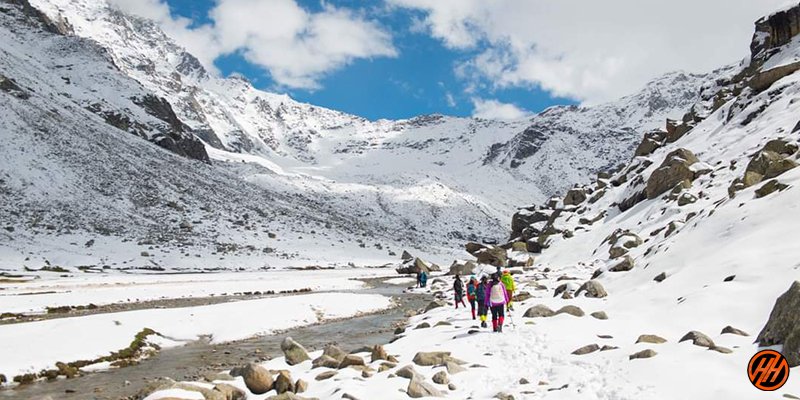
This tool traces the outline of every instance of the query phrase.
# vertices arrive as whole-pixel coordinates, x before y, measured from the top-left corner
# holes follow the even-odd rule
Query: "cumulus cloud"
[[[472,116],[476,118],[510,120],[522,118],[530,115],[530,113],[510,103],[505,103],[492,99],[483,99],[475,97],[472,101],[474,108]]]
[[[695,72],[704,72],[746,57],[754,20],[785,4],[787,0],[675,0],[667,2],[632,0],[493,0],[387,0],[391,5],[420,11],[428,33],[451,50],[468,50],[476,55],[457,68],[467,79],[488,81],[494,88],[523,87],[540,87],[554,94],[593,103],[614,99],[634,91],[659,74],[679,69]]]
[[[209,13],[210,24],[194,27],[191,20],[172,16],[165,0],[108,0],[114,5],[125,11],[154,20],[160,24],[166,33],[198,58],[207,67],[213,70],[213,62],[222,55],[240,52],[250,62],[265,69],[279,85],[293,88],[314,89],[319,87],[319,80],[329,73],[343,67],[356,59],[378,57],[396,57],[397,53],[390,34],[374,22],[351,10],[340,8],[324,3],[321,11],[312,13],[299,6],[295,0],[218,0],[215,6]]]

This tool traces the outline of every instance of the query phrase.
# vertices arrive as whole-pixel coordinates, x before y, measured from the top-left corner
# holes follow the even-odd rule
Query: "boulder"
[[[382,345],[375,345],[372,350],[371,355],[371,362],[375,362],[381,360],[388,360],[388,355],[386,351]]]
[[[798,151],[798,145],[794,143],[789,142],[783,139],[772,139],[764,146],[763,151],[770,151],[780,155],[786,157],[793,155]]]
[[[664,281],[667,277],[666,273],[664,272],[663,272],[659,274],[654,278],[654,281],[659,282],[659,283]]]
[[[591,345],[584,346],[572,352],[571,354],[576,355],[585,355],[600,350],[600,349],[599,345],[595,344],[589,344]]]
[[[692,341],[694,345],[700,346],[702,347],[711,348],[715,347],[713,340],[706,335],[701,332],[697,331],[691,331],[683,336],[678,342],[683,342],[688,340]]]
[[[647,349],[633,354],[629,356],[629,360],[651,358],[657,355],[658,353],[651,349]]]
[[[523,302],[534,297],[528,292],[524,291],[520,291],[520,292],[514,294],[512,299],[516,302]]]
[[[586,189],[582,188],[573,188],[568,191],[564,199],[564,206],[573,206],[578,205],[584,202],[587,198],[587,194]]]
[[[312,361],[312,369],[315,368],[323,367],[335,369],[339,366],[340,362],[332,357],[325,355],[323,355],[316,359]]]
[[[678,199],[678,206],[682,207],[688,205],[693,204],[697,202],[697,197],[689,193],[682,193]]]
[[[361,357],[356,355],[350,354],[345,357],[339,365],[338,368],[340,369],[352,366],[364,366],[366,361]]]
[[[766,324],[757,337],[756,341],[762,346],[768,346],[783,345],[783,349],[782,353],[786,358],[790,367],[794,367],[800,365],[800,281],[795,281],[791,286],[787,292],[778,297]]]
[[[657,335],[645,334],[644,335],[640,335],[635,343],[643,343],[658,344],[662,344],[667,342],[667,340]]]
[[[390,362],[382,362],[378,368],[378,372],[383,372],[394,368],[398,365],[396,363]]]
[[[221,393],[225,400],[246,400],[247,395],[244,391],[236,387],[229,384],[221,383],[214,386],[214,391]]]
[[[769,181],[761,187],[755,191],[756,198],[762,198],[768,196],[768,195],[778,191],[782,191],[788,188],[788,185],[779,182],[773,179]]]
[[[413,398],[436,397],[443,397],[444,394],[426,382],[419,378],[412,378],[409,383],[408,387],[406,391],[409,397]]]
[[[264,400],[319,400],[315,398],[308,398],[299,396],[296,394],[290,392],[286,392],[278,395],[268,397]]]
[[[308,389],[308,383],[302,379],[298,379],[295,384],[295,393],[302,393],[307,391]]]
[[[444,365],[445,362],[452,360],[451,353],[449,352],[418,352],[413,359],[414,364],[421,366],[433,366]]]
[[[726,326],[726,327],[722,329],[721,334],[732,334],[742,336],[749,336],[749,334],[739,329],[735,328],[731,326]]]
[[[663,162],[651,175],[647,181],[645,191],[648,199],[654,199],[672,188],[679,183],[685,180],[693,181],[697,176],[692,166],[700,161],[697,158],[691,151],[682,148],[674,151],[668,154]]]
[[[512,216],[512,236],[519,236],[525,228],[532,224],[539,222],[544,222],[549,220],[550,216],[549,214],[542,211],[538,211],[526,209],[521,209]]]
[[[477,251],[484,249],[488,247],[485,245],[473,242],[469,242],[465,244],[465,250],[470,254],[474,256]]]
[[[572,305],[567,305],[555,312],[556,315],[563,314],[568,314],[577,317],[582,317],[585,315],[584,311],[580,308],[576,306]]]
[[[645,134],[642,140],[635,151],[635,156],[637,157],[646,156],[651,154],[663,145],[663,141],[667,133],[658,131],[654,131]]]
[[[500,247],[493,246],[489,246],[476,252],[473,254],[477,259],[479,263],[486,264],[503,267],[507,265],[507,257],[506,250]]]
[[[340,362],[349,354],[337,346],[333,344],[329,344],[324,347],[323,354],[324,356],[328,356],[334,359],[339,362]]]
[[[619,262],[610,268],[609,267],[609,271],[616,272],[623,272],[632,270],[634,267],[634,261],[629,255],[625,255],[623,259]]]
[[[541,304],[535,306],[528,309],[523,316],[529,318],[551,317],[556,314],[553,310],[546,306]]]
[[[337,371],[327,371],[316,375],[315,380],[319,381],[326,380],[331,378],[337,374]]]
[[[459,275],[466,276],[472,274],[478,266],[474,262],[468,261],[456,260],[451,265],[449,271],[446,275]]]
[[[442,385],[447,385],[450,383],[449,378],[446,371],[440,371],[433,375],[432,380],[435,383]]]
[[[467,369],[463,367],[456,362],[452,361],[446,361],[444,365],[445,365],[448,374],[453,375],[463,372],[467,372]]]
[[[397,370],[395,374],[400,377],[405,378],[411,380],[415,378],[424,379],[424,377],[419,374],[414,368],[413,365],[408,365],[398,370]]]
[[[435,272],[440,270],[439,266],[435,264],[429,263],[419,258],[415,258],[412,260],[407,260],[402,264],[395,269],[399,274],[416,274],[421,272],[425,272],[430,275],[431,272]]]
[[[274,383],[274,388],[278,395],[287,392],[295,392],[295,387],[293,379],[288,371],[283,370],[279,372],[277,377]]]
[[[602,285],[599,281],[595,280],[589,280],[579,287],[579,288],[575,293],[576,297],[585,291],[587,297],[598,298],[602,298],[607,297],[607,293]]]
[[[607,320],[608,318],[607,314],[603,311],[598,311],[590,314],[593,317],[600,320]]]
[[[246,386],[252,393],[257,395],[266,393],[272,389],[274,382],[273,378],[269,371],[259,365],[250,363],[239,371],[240,372]]]
[[[500,400],[515,400],[515,397],[512,395],[504,392],[500,392],[496,394],[493,399]]]
[[[436,308],[439,308],[447,305],[444,301],[438,300],[434,300],[429,303],[424,310],[425,314],[426,313]]]
[[[413,329],[416,330],[422,329],[426,329],[431,327],[430,323],[426,322],[422,322],[414,327]]]
[[[408,251],[404,250],[401,256],[401,260],[405,261],[409,261],[414,259],[414,258]]]
[[[310,359],[310,358],[305,348],[298,343],[294,341],[291,337],[286,337],[281,344],[281,350],[283,351],[286,361],[287,365],[295,365],[303,362]]]

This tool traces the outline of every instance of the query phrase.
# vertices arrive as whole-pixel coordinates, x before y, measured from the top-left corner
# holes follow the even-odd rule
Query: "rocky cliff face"
[[[763,58],[768,58],[770,54],[780,47],[787,44],[796,36],[800,33],[800,11],[796,6],[788,9],[780,11],[759,20],[755,23],[756,28],[754,36],[750,46],[752,59]]]

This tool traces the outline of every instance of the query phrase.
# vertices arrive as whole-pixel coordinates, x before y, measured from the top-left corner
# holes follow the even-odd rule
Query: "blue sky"
[[[646,83],[660,75],[677,70],[705,73],[748,57],[754,21],[778,7],[788,0],[673,0],[667,3],[630,0],[153,0],[107,0],[122,9],[152,19],[210,69],[225,75],[241,73],[263,90],[289,94],[296,99],[370,118],[404,118],[430,113],[491,118],[516,118],[559,104],[594,104],[611,101],[640,90]]]
[[[385,118],[396,119],[434,113],[461,116],[471,116],[474,110],[473,98],[491,99],[510,104],[529,112],[537,112],[555,104],[575,104],[574,100],[553,96],[534,85],[515,87],[495,88],[488,82],[478,82],[456,77],[455,68],[473,57],[482,49],[449,49],[440,40],[411,28],[415,21],[423,17],[421,11],[393,9],[391,13],[381,9],[366,9],[361,6],[364,2],[349,0],[330,1],[335,7],[350,9],[374,21],[391,34],[397,53],[396,57],[355,58],[348,64],[324,74],[317,89],[291,88],[276,82],[266,68],[247,61],[240,51],[218,57],[214,63],[222,74],[240,73],[252,81],[259,89],[289,93],[295,99],[373,119]],[[211,23],[208,13],[215,5],[215,0],[168,0],[171,12],[176,16],[190,18],[196,26]],[[323,6],[318,0],[301,0],[297,3],[310,13],[320,12]],[[477,87],[470,93],[465,92],[469,86]]]

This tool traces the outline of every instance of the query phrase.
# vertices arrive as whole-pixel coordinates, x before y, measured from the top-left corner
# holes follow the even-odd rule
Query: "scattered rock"
[[[454,391],[458,389],[457,388],[455,384],[454,383],[450,383],[448,386],[448,388],[450,391]]]
[[[708,349],[724,354],[730,354],[734,352],[730,349],[723,347],[719,346],[715,346]]]
[[[225,400],[245,400],[247,396],[245,392],[238,388],[229,384],[221,383],[215,385],[214,390],[222,394]]]
[[[418,373],[417,373],[413,366],[414,365],[408,365],[398,370],[395,374],[400,377],[408,379],[413,379],[416,377],[420,377],[420,379],[425,379]]]
[[[430,328],[432,326],[427,322],[423,322],[414,327],[414,330]]]
[[[359,400],[356,397],[347,393],[344,393],[341,398],[343,399],[350,400]]]
[[[352,366],[364,366],[365,362],[363,358],[359,356],[350,354],[346,356],[339,365],[338,368],[340,369]]]
[[[449,271],[447,275],[456,275],[467,276],[472,274],[478,266],[472,261],[464,261],[456,260],[451,265]]]
[[[445,361],[445,366],[448,373],[448,374],[453,375],[463,372],[464,372],[468,370],[457,363],[452,361],[447,361],[446,363]]]
[[[584,202],[587,198],[587,194],[586,189],[582,188],[573,188],[568,191],[564,199],[564,206],[571,206],[578,205]]]
[[[320,374],[315,377],[315,380],[319,381],[326,380],[331,378],[337,374],[337,371],[327,371]]]
[[[413,361],[416,365],[423,366],[436,366],[445,364],[448,361],[452,361],[451,352],[418,352],[413,359]]]
[[[535,306],[528,309],[523,316],[529,318],[551,317],[556,314],[553,310],[546,306],[541,304]]]
[[[264,400],[318,400],[315,398],[310,399],[308,398],[302,397],[290,392],[286,392],[288,393],[285,393],[269,397],[268,397]]]
[[[308,383],[302,379],[298,379],[295,384],[295,393],[302,393],[307,391],[308,387]]]
[[[636,343],[643,343],[660,344],[665,343],[668,341],[660,336],[648,334],[643,334],[645,335],[640,335],[637,340]]]
[[[609,269],[609,271],[616,272],[623,272],[632,270],[634,267],[634,261],[629,255],[625,255],[623,259],[618,263]]]
[[[706,335],[701,332],[697,331],[691,331],[682,337],[678,342],[683,342],[688,340],[692,341],[694,345],[703,347],[710,348],[714,347],[715,345],[712,339],[711,339]]]
[[[280,371],[274,383],[274,388],[278,395],[287,392],[295,392],[295,388],[293,379],[288,371]]]
[[[572,305],[567,305],[555,312],[556,315],[563,314],[565,313],[576,317],[582,317],[585,315],[584,311],[580,308],[576,306]]]
[[[339,367],[340,361],[338,361],[332,357],[325,355],[323,355],[316,359],[312,361],[312,369],[315,368],[323,367],[335,369]]]
[[[726,282],[730,282],[734,280],[736,276],[737,275],[732,275],[727,277],[722,281]]]
[[[384,349],[382,345],[375,345],[372,350],[371,355],[371,362],[375,362],[381,360],[386,360],[388,359],[388,355],[385,349]]]
[[[382,363],[381,363],[378,369],[378,372],[383,372],[394,368],[398,365],[395,363],[388,362],[384,362]]]
[[[303,362],[310,359],[307,352],[303,346],[296,342],[290,337],[286,337],[281,344],[281,350],[283,351],[286,361],[287,365],[295,365]]]
[[[629,356],[629,360],[640,359],[644,359],[653,357],[657,355],[657,354],[658,353],[651,349],[647,349],[633,354]]]
[[[323,354],[324,356],[328,356],[334,359],[338,362],[340,362],[349,354],[337,346],[333,344],[329,344],[324,347]]]
[[[434,327],[443,326],[452,326],[452,323],[451,323],[447,321],[438,321],[434,326]]]
[[[446,372],[444,371],[440,371],[433,375],[432,380],[435,383],[442,385],[447,385],[451,382],[449,382],[449,378]]]
[[[659,283],[664,281],[667,277],[667,276],[665,272],[662,272],[654,278],[654,281],[659,282]]]
[[[575,293],[576,298],[581,293],[585,291],[587,297],[600,298],[607,297],[607,293],[601,283],[595,280],[589,280],[582,285]]]
[[[503,400],[515,400],[514,396],[510,394],[504,392],[500,392],[494,396],[494,399]]]
[[[782,191],[788,188],[789,186],[785,184],[779,182],[773,179],[769,181],[761,187],[755,191],[756,198],[762,198],[777,191]]]
[[[749,334],[739,329],[735,328],[731,326],[726,326],[726,327],[722,329],[721,334],[732,334],[742,336],[749,336]]]
[[[686,149],[680,148],[668,154],[659,168],[654,171],[648,179],[645,191],[648,199],[654,199],[685,180],[692,181],[696,178],[696,173],[692,166],[699,161],[695,155],[690,151]]]
[[[274,382],[271,374],[264,368],[258,365],[250,363],[241,370],[241,375],[247,388],[254,394],[263,394],[271,390]]]
[[[596,344],[589,344],[591,345],[584,346],[575,350],[570,354],[577,355],[584,355],[592,353],[597,351],[601,348]]]
[[[787,360],[790,367],[794,367],[800,365],[800,281],[795,281],[791,286],[789,290],[783,294],[777,299],[766,324],[757,337],[756,341],[762,346],[768,346],[783,345],[783,353]]]
[[[526,378],[522,378],[519,380],[519,384],[522,385],[526,385],[530,383]]]
[[[437,397],[442,397],[445,395],[437,389],[433,387],[429,384],[421,379],[417,378],[412,378],[410,381],[406,392],[410,398]]]
[[[521,291],[519,293],[515,293],[514,296],[514,302],[522,302],[532,298],[533,297],[529,292]]]
[[[600,350],[601,352],[606,351],[615,350],[620,348],[616,346],[604,345]]]
[[[436,308],[446,306],[446,302],[439,300],[434,300],[427,305],[424,311],[426,313]]]
[[[590,314],[593,317],[600,320],[607,320],[608,318],[607,314],[603,311],[597,311]]]

